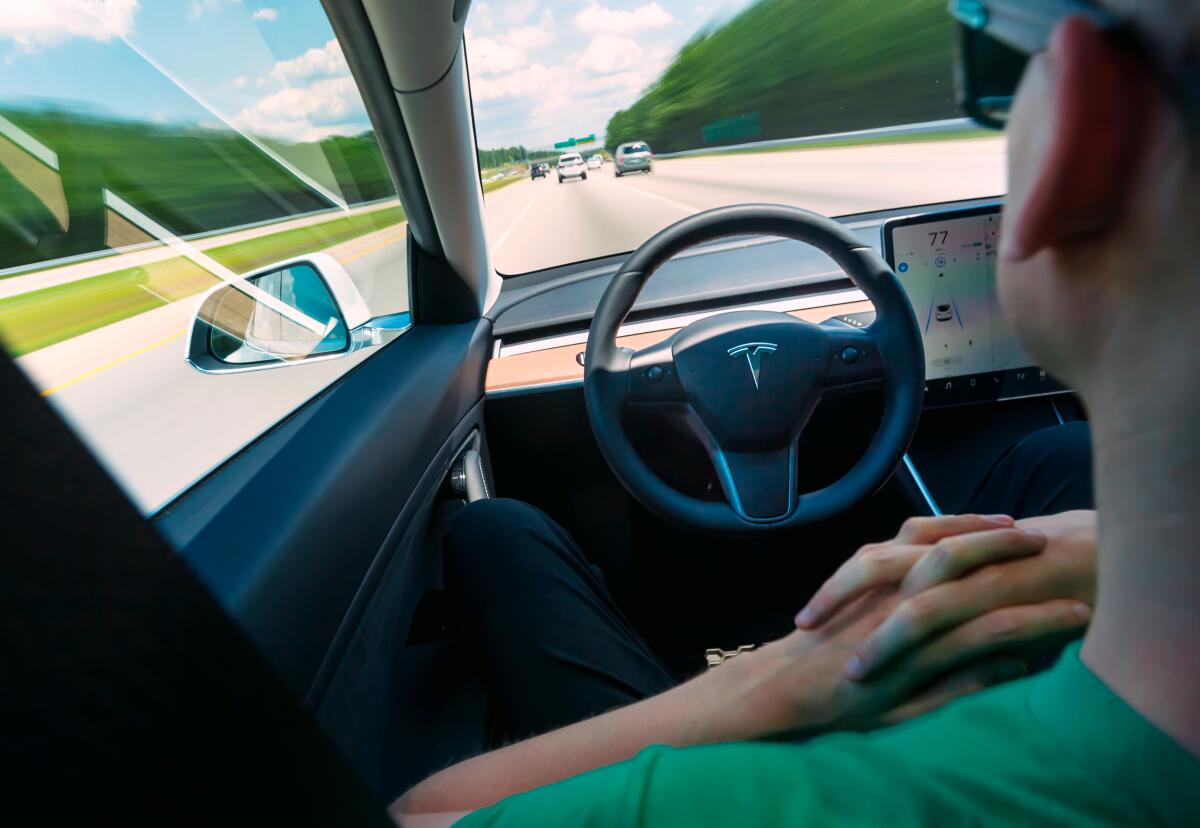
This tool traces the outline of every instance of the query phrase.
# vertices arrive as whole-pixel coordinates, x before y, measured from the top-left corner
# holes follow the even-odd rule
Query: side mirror
[[[411,316],[406,313],[372,319],[365,300],[342,265],[326,254],[316,254],[281,262],[238,280],[220,284],[202,296],[188,336],[187,361],[194,367],[205,373],[226,373],[277,367],[298,362],[336,358],[365,347],[378,344],[409,326]]]

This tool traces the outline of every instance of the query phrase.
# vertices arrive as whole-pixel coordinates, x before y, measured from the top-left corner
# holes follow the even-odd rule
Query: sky
[[[371,126],[319,0],[0,0],[0,104],[30,106],[52,105],[105,115],[163,123],[224,124],[262,136],[294,141],[360,133]],[[601,139],[610,114],[632,103],[686,41],[706,22],[730,16],[749,0],[475,0],[467,21],[467,52],[480,148],[524,144],[532,149],[593,132]]]
[[[298,141],[316,140],[334,134],[358,134],[371,126],[319,0],[0,0],[0,103],[36,106],[46,104],[156,123],[196,123],[209,126],[225,124],[266,137]]]
[[[682,46],[705,24],[728,17],[748,4],[748,0],[547,0],[474,0],[467,23],[467,51],[479,146],[493,147],[523,144],[533,149],[594,132],[601,141],[610,115],[636,101],[645,87],[655,80]]]

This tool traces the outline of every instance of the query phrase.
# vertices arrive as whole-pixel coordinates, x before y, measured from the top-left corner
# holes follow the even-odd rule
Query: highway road
[[[560,185],[555,177],[520,181],[485,196],[494,265],[501,273],[514,274],[630,250],[657,231],[694,212],[735,203],[758,202],[789,204],[833,216],[872,210],[1004,194],[1006,188],[1004,139],[987,137],[953,141],[932,141],[655,160],[652,174],[636,173],[615,179],[611,163],[590,172],[587,181],[568,180]]]
[[[558,184],[554,178],[519,182],[486,195],[488,228],[494,264],[501,273],[517,273],[629,250],[668,224],[706,208],[741,202],[788,203],[832,215],[1005,193],[1004,140],[987,138],[948,142],[929,142],[657,160],[653,173],[614,178],[611,164],[591,172],[587,181]],[[194,297],[22,356],[18,362],[101,458],[145,513],[152,513],[373,352],[369,349],[342,359],[239,374],[207,375],[195,371],[184,360],[184,333],[197,301]],[[404,225],[383,229],[327,250],[344,264],[376,315],[408,310]],[[49,270],[32,279],[30,287],[61,278]],[[91,264],[77,270],[90,276]]]

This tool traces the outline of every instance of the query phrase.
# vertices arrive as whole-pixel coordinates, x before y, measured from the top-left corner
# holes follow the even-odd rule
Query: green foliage
[[[67,110],[2,110],[1,114],[58,155],[58,172],[39,167],[41,177],[55,183],[41,192],[29,191],[0,163],[0,217],[8,219],[0,230],[0,268],[20,266],[58,257],[101,251],[107,247],[103,190],[110,190],[179,236],[190,235],[331,208],[331,202],[262,150],[231,130],[125,121]],[[332,136],[319,142],[299,143],[268,142],[269,148],[351,204],[392,197],[396,194],[373,132],[351,137]],[[51,216],[51,202],[61,198],[68,214],[65,228]]]
[[[524,162],[528,156],[525,146],[515,146],[488,150],[478,149],[479,168],[484,169],[499,167],[516,162]]]
[[[172,257],[136,267],[116,269],[112,272],[6,298],[0,299],[0,340],[13,357],[60,342],[200,292],[217,284],[217,277],[182,257]],[[395,225],[405,220],[404,211],[397,205],[347,217],[342,217],[211,248],[205,253],[224,265],[242,274],[283,259],[306,254]],[[120,268],[121,255],[114,257],[113,268]]]
[[[633,105],[614,114],[607,125],[606,144],[610,151],[625,141],[644,140],[658,153],[704,147],[704,126],[745,116],[761,118],[762,139],[802,136],[953,117],[958,114],[953,83],[954,48],[952,26],[944,0],[759,0],[722,26],[700,32],[683,47],[659,79]]]
[[[512,147],[484,150],[477,150],[480,170],[492,169],[514,164],[528,164],[537,161],[549,161],[557,158],[560,153],[556,150],[530,150],[522,145]]]

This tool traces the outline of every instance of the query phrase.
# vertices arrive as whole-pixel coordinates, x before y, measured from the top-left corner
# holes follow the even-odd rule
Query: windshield
[[[716,0],[614,0],[569,2],[476,0],[469,15],[466,41],[493,265],[506,276],[632,250],[660,229],[698,211],[735,203],[786,203],[834,216],[921,204],[1000,195],[1006,192],[1004,136],[976,129],[960,117],[954,84],[955,37],[945,0]],[[524,162],[555,157],[570,147],[585,152],[608,150],[615,162],[568,186],[528,176]],[[490,181],[508,164],[515,174]]]

